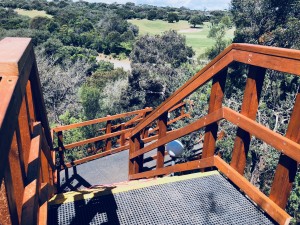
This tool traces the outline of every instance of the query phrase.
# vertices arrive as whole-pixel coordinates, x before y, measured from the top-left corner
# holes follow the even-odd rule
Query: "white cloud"
[[[125,4],[127,2],[132,2],[136,4],[146,4],[160,6],[164,6],[179,7],[183,6],[192,9],[204,9],[211,10],[224,9],[228,9],[229,6],[230,0],[88,0],[86,1],[93,2],[97,2],[112,3],[116,2],[121,4]]]

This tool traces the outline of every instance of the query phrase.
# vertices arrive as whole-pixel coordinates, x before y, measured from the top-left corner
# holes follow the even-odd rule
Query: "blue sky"
[[[224,9],[228,9],[230,1],[231,0],[87,0],[85,1],[92,2],[100,2],[111,3],[115,2],[123,4],[124,3],[128,2],[132,2],[136,4],[146,4],[160,6],[166,6],[179,7],[183,6],[192,9],[205,9],[209,10]]]

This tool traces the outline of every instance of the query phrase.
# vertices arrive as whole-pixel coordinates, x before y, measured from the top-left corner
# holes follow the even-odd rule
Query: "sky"
[[[87,0],[85,1],[92,2],[98,2],[111,3],[115,2],[123,4],[127,2],[132,2],[136,4],[136,5],[141,4],[146,4],[158,6],[164,6],[179,7],[183,6],[192,9],[198,9],[203,10],[204,8],[208,10],[227,9],[228,9],[230,1],[231,0]]]

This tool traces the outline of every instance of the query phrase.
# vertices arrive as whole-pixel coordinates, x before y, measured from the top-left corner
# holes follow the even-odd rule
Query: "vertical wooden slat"
[[[26,87],[26,92],[25,96],[26,102],[26,108],[28,112],[30,129],[31,133],[33,132],[33,124],[36,120],[36,118],[34,108],[33,98],[32,93],[32,89],[30,81],[28,81]]]
[[[49,190],[50,188],[48,184],[46,183],[42,183],[40,188],[39,195],[39,202],[40,206],[38,216],[39,216],[38,221],[38,225],[47,225],[47,218],[48,206],[48,202],[50,190]]]
[[[180,114],[182,117],[185,113],[185,105],[184,105],[180,107]]]
[[[57,132],[58,147],[59,159],[60,164],[60,168],[61,170],[63,166],[64,167],[65,164],[64,159],[64,150],[65,150],[63,142],[63,133],[64,132],[61,131]],[[59,171],[58,172],[59,174]]]
[[[164,112],[158,119],[158,129],[159,127],[158,136],[158,140],[165,137],[167,132],[167,126],[168,116],[168,112]],[[164,145],[157,147],[157,158],[156,167],[157,169],[160,168],[164,167],[164,161],[165,151],[165,147]]]
[[[30,145],[31,138],[30,137],[30,132],[29,119],[28,112],[26,108],[26,98],[24,95],[18,119],[19,129],[20,137],[21,149],[21,153],[23,156],[25,173],[27,173],[28,161]]]
[[[299,163],[285,155],[281,154],[278,165],[276,170],[275,175],[270,194],[270,199],[274,201],[277,205],[284,209],[286,206],[290,194],[297,170],[298,164]],[[300,144],[300,89],[299,89],[294,106],[294,107],[286,134],[287,138]]]
[[[51,134],[46,110],[44,100],[42,93],[41,83],[40,80],[37,67],[35,57],[33,53],[33,59],[34,57],[31,74],[29,79],[33,88],[31,89],[33,94],[34,102],[36,107],[34,109],[35,111],[36,121],[40,121],[44,130],[45,136],[47,141],[50,148],[51,149],[53,149]]]
[[[111,138],[107,138],[109,139],[106,139],[105,144],[105,151],[107,151],[111,150],[112,142],[111,143]],[[112,127],[111,120],[108,120],[106,124],[106,134],[110,134],[112,130]],[[110,115],[107,115],[108,118]]]
[[[226,83],[227,69],[224,69],[214,76],[211,91],[209,103],[209,108],[208,113],[211,113],[221,108],[224,95],[225,83]],[[218,128],[218,123],[214,123],[212,124],[207,126],[205,130],[203,149],[202,158],[205,158],[213,156],[215,151],[215,145],[217,136]]]
[[[143,163],[143,155],[142,155],[135,158],[129,160],[129,176],[133,174],[139,173],[142,169]],[[140,132],[137,133],[137,134],[129,139],[129,154],[137,151],[142,148],[141,143],[140,136]]]
[[[14,198],[16,202],[15,204],[16,204],[18,214],[18,218],[19,222],[21,218],[22,202],[23,195],[24,189],[24,184],[23,182],[19,155],[20,157],[18,146],[16,134],[16,132],[15,131],[13,138],[9,154],[9,163],[11,175],[12,184],[11,185],[11,189],[8,190],[14,192]]]
[[[23,200],[21,224],[23,225],[28,224],[37,224],[38,218],[39,197],[40,181],[40,160],[41,138],[42,128],[40,123],[35,123],[33,132],[34,137],[31,142],[28,169],[27,184],[24,191]]]
[[[12,225],[18,225],[19,223],[19,221],[18,210],[15,196],[15,192],[12,179],[12,176],[9,164],[8,165],[5,170],[4,178],[5,182],[4,181],[7,196],[7,200],[10,214],[10,218]]]
[[[49,175],[49,169],[47,159],[43,151],[42,150],[41,157],[41,182],[45,183],[49,183],[50,182]]]
[[[125,133],[122,133],[120,136],[120,146],[124,146],[125,144]],[[122,123],[121,126],[121,131],[125,130],[125,123]]]
[[[254,66],[250,66],[249,69],[248,76],[245,89],[244,94],[241,110],[241,114],[255,121],[258,108],[260,98],[264,79],[266,70],[265,68],[258,67]],[[231,164],[229,164],[241,174],[244,174],[244,170],[246,165],[246,160],[249,149],[251,137],[249,133],[240,128],[238,128],[233,150]]]
[[[8,201],[6,191],[5,184],[5,180],[4,182],[3,180],[2,185],[0,185],[0,219],[0,224],[3,225],[10,225],[12,224],[10,216]],[[15,211],[16,213],[16,210]]]

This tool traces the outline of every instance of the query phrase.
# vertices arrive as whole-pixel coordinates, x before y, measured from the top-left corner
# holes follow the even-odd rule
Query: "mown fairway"
[[[204,53],[206,48],[213,46],[214,40],[207,37],[209,30],[210,23],[206,22],[202,26],[195,28],[191,28],[191,25],[186,21],[180,21],[176,23],[169,23],[166,21],[158,20],[152,21],[144,19],[140,20],[135,19],[133,20],[129,20],[131,23],[138,26],[140,35],[149,34],[153,35],[160,34],[165,31],[172,29],[177,31],[181,34],[186,35],[187,45],[192,46],[197,55]],[[234,27],[226,32],[225,39],[232,39],[234,34]]]
[[[33,18],[39,16],[43,17],[47,17],[51,18],[52,16],[48,14],[44,11],[32,10],[16,9],[14,11],[21,15],[27,16]]]

